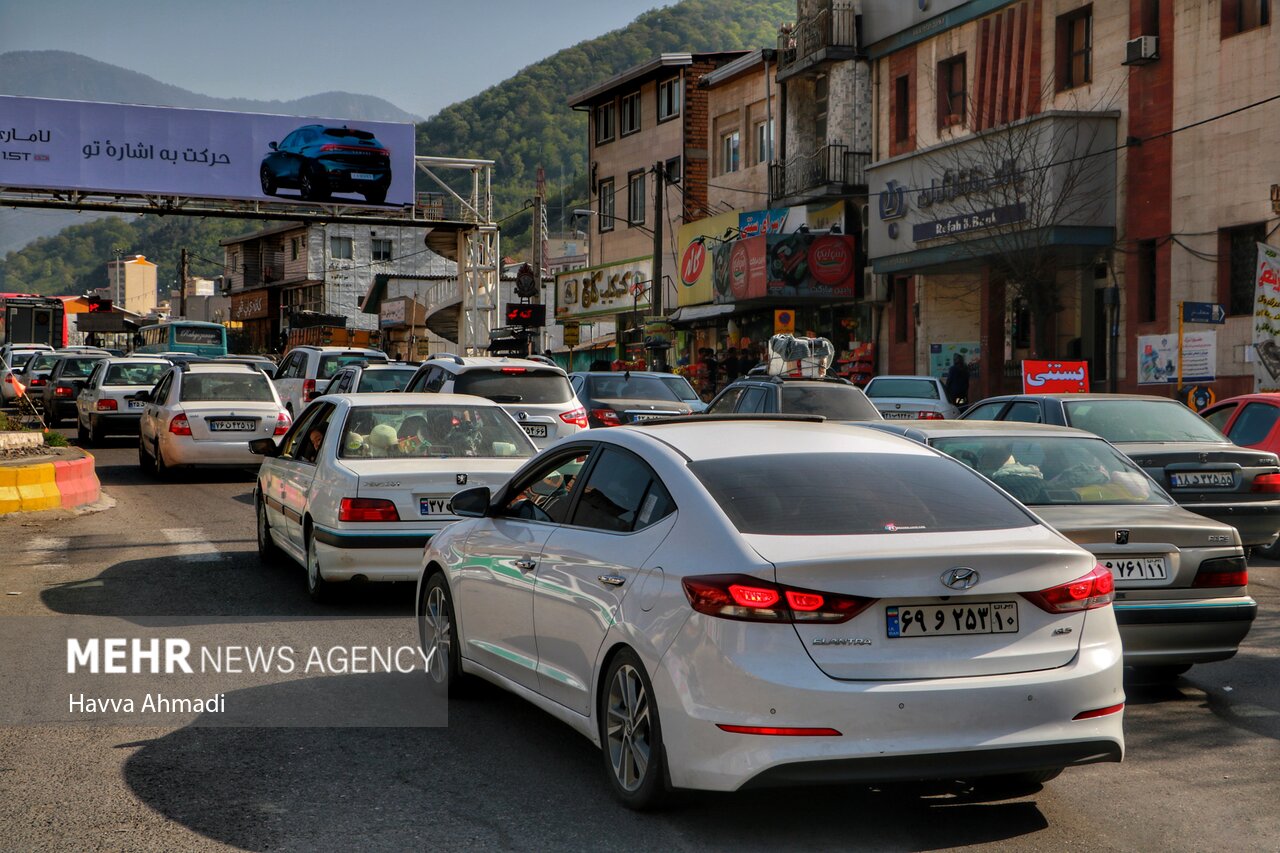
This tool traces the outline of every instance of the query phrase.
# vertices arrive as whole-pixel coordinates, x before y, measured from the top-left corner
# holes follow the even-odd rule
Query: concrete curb
[[[74,451],[80,458],[65,459],[28,464],[0,466],[0,515],[18,512],[29,512],[81,506],[99,501],[101,489],[94,466],[94,458],[82,451]]]

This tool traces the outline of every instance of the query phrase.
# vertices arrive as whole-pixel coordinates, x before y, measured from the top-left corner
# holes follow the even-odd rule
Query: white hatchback
[[[308,592],[318,601],[327,597],[337,580],[397,581],[417,579],[425,542],[456,519],[450,497],[460,489],[480,484],[497,490],[537,449],[503,408],[483,398],[445,394],[363,393],[325,395],[309,406],[279,444],[269,439],[254,442],[254,451],[264,455],[254,494],[260,555],[269,562],[281,550],[306,568]]]
[[[476,675],[519,694],[601,745],[610,786],[627,805],[640,808],[657,800],[666,786],[727,791],[779,784],[1005,777],[1002,784],[1037,784],[1074,765],[1121,760],[1124,746],[1121,643],[1112,606],[1113,578],[1096,560],[964,464],[908,440],[838,423],[695,418],[588,432],[546,449],[499,490],[470,489],[453,496],[453,510],[464,518],[429,541],[415,611],[433,685],[453,695]]]

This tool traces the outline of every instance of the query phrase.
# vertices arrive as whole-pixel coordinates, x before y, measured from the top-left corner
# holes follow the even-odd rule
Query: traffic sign
[[[1189,323],[1224,324],[1226,315],[1224,307],[1220,303],[1198,302],[1182,302],[1182,320]]]
[[[531,298],[538,294],[538,287],[537,278],[531,266],[526,263],[521,266],[516,276],[515,291],[518,296],[522,298]]]

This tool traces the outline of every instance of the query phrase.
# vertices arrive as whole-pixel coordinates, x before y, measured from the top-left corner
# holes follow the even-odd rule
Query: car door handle
[[[617,587],[622,585],[626,582],[626,578],[618,575],[598,575],[598,581],[604,584]]]
[[[528,559],[519,559],[514,562],[515,567],[522,571],[528,572],[536,567],[536,561]]]

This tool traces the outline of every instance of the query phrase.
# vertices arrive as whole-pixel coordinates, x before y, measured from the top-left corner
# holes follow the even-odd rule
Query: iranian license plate
[[[210,430],[214,432],[239,431],[252,431],[256,430],[257,424],[255,420],[243,420],[219,419],[208,421]]]
[[[548,434],[548,429],[546,425],[530,425],[526,424],[521,426],[528,436],[535,438],[545,438]]]
[[[1017,603],[1012,601],[998,602],[950,603],[942,605],[927,605],[917,606],[899,605],[886,607],[886,626],[888,638],[895,638],[1004,633],[1016,633],[1018,629]]]
[[[445,515],[453,515],[450,498],[420,498],[420,514],[424,516]]]
[[[1129,580],[1162,580],[1168,578],[1168,572],[1165,558],[1161,556],[1136,556],[1121,558],[1107,558],[1101,560],[1103,566],[1111,572],[1117,582]]]
[[[916,417],[915,412],[905,412],[894,411],[890,412],[884,412],[882,416],[886,419],[912,419]]]
[[[1187,473],[1174,473],[1170,475],[1171,485],[1176,488],[1216,487],[1232,487],[1235,481],[1231,472],[1189,472]]]
[[[669,415],[663,414],[632,414],[632,422],[643,422],[667,417]]]
[[[352,172],[350,176],[353,180],[359,180],[370,181],[375,180],[376,176],[371,173]]]
[[[142,401],[138,400],[129,400],[128,403],[128,409],[142,409],[145,405]]]

